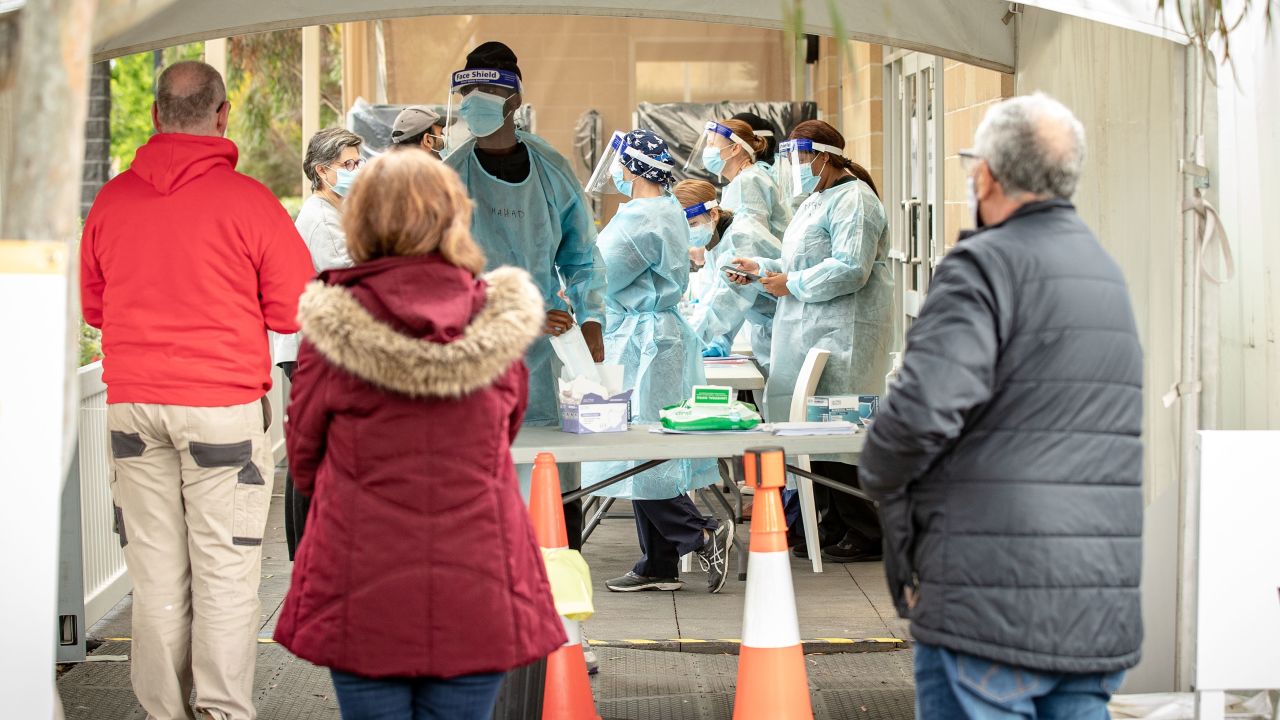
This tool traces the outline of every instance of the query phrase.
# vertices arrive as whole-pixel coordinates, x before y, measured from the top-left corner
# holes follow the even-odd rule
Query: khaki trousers
[[[254,720],[253,689],[260,607],[258,596],[261,567],[261,548],[273,480],[265,404],[256,402],[238,406],[212,408],[126,403],[108,406],[112,453],[112,492],[120,540],[133,584],[133,638],[132,685],[142,706],[153,720],[189,720],[195,716],[189,701],[195,685],[195,712],[214,720]]]

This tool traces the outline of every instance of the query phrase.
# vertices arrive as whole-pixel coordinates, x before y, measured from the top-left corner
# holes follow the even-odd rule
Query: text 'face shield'
[[[500,130],[518,107],[518,103],[512,103],[511,98],[521,92],[520,78],[512,71],[493,69],[469,69],[455,72],[452,77],[446,120],[446,149],[450,152],[473,138],[486,137]]]

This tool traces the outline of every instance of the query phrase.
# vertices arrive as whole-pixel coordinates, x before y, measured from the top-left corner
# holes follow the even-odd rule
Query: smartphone
[[[751,281],[759,281],[761,276],[743,270],[735,266],[730,265],[728,266],[724,266],[720,269],[727,274],[744,277]]]

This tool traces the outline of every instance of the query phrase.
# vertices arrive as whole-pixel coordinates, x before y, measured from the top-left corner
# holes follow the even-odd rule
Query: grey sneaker
[[[610,591],[619,592],[631,592],[652,590],[667,591],[673,591],[680,590],[683,586],[683,582],[676,578],[653,578],[640,576],[630,570],[626,575],[607,581],[606,586]]]
[[[699,561],[704,571],[708,572],[707,587],[709,593],[718,593],[726,582],[728,571],[729,556],[733,546],[734,523],[728,519],[724,519],[716,530],[710,533],[703,547],[697,550]]]

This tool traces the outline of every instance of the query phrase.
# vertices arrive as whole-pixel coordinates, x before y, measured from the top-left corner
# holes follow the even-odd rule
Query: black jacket
[[[981,230],[962,240],[940,264],[921,314],[908,333],[903,367],[872,428],[859,464],[863,486],[880,502],[889,585],[900,613],[911,619],[914,640],[1042,672],[1105,673],[1134,666],[1139,659],[1142,634],[1140,595],[1143,514],[1141,421],[1143,356],[1123,274],[1066,200],[1027,204],[1001,225]],[[908,609],[906,589],[915,591],[919,603]]]

